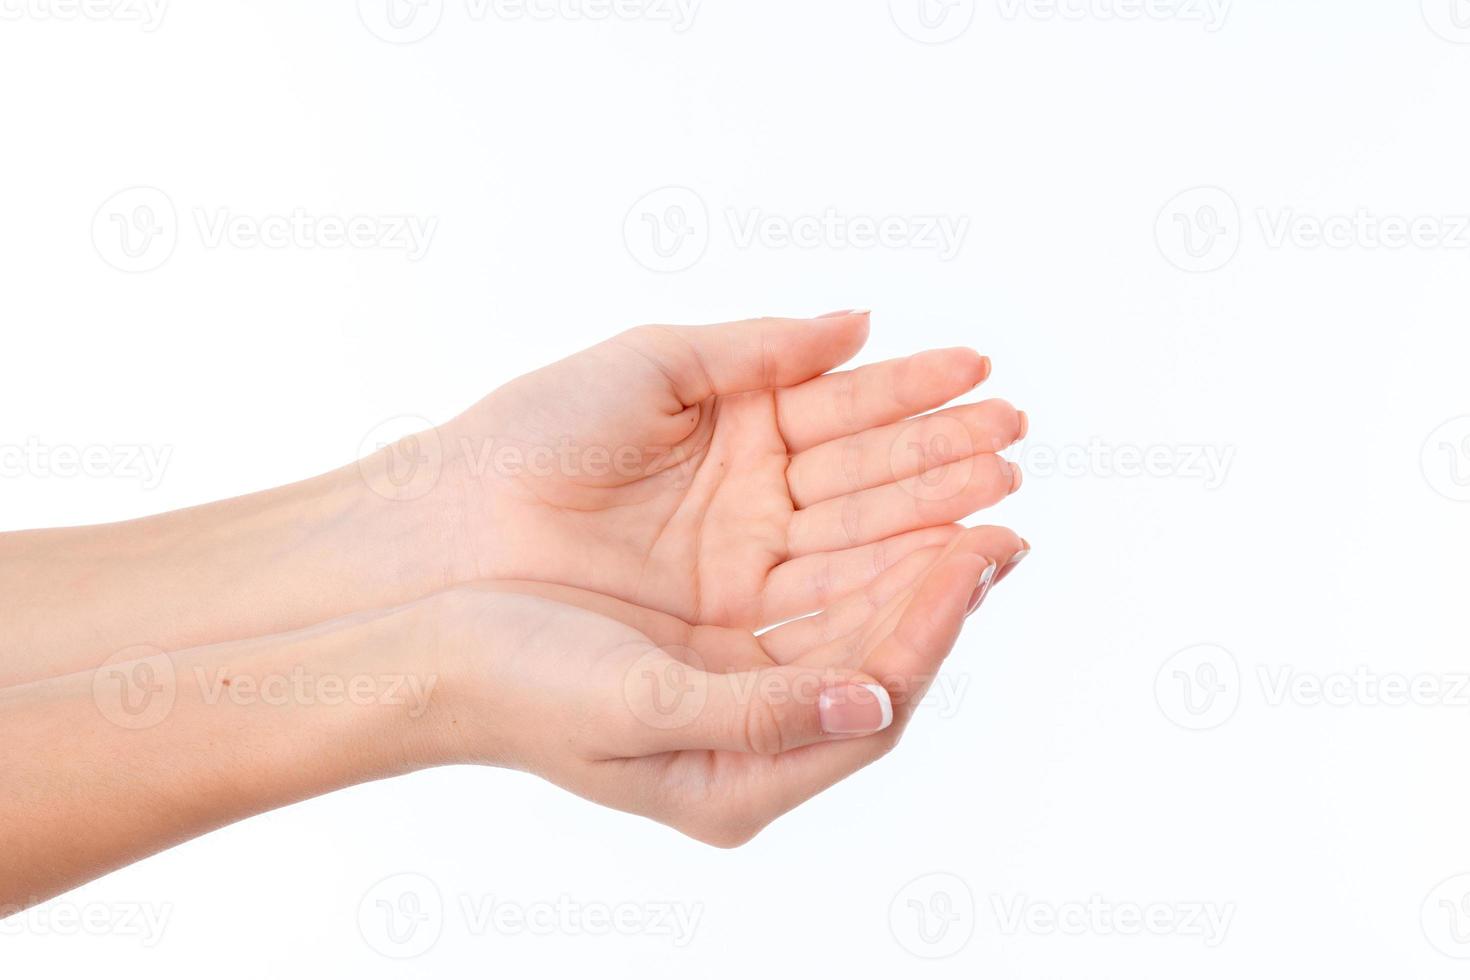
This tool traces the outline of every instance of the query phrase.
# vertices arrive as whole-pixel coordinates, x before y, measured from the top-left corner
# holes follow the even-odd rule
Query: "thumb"
[[[684,693],[694,711],[686,713],[684,724],[651,733],[654,752],[690,749],[712,749],[772,756],[808,744],[871,734],[889,727],[894,719],[890,693],[870,675],[848,670],[785,666],[722,674],[690,670],[685,678]]]
[[[694,405],[716,395],[790,386],[812,379],[846,362],[860,350],[869,335],[869,314],[865,311],[853,311],[811,319],[764,318],[704,326],[659,326],[634,328],[619,339],[652,361],[670,381],[682,405]]]

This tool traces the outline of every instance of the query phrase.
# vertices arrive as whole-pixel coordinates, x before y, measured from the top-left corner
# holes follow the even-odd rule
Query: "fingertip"
[[[830,369],[848,361],[862,349],[870,335],[870,312],[866,310],[848,310],[824,315],[805,322],[817,326],[827,335],[826,340],[833,359]]]
[[[991,360],[969,347],[954,347],[926,351],[913,355],[910,362],[917,371],[910,377],[922,387],[929,403],[940,404],[976,388],[990,375]]]

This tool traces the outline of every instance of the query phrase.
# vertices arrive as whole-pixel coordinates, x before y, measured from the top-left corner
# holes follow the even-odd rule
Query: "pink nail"
[[[877,684],[854,684],[824,689],[819,696],[818,707],[822,731],[827,734],[868,734],[883,730],[893,722],[893,711],[890,697],[885,688]]]
[[[982,573],[969,601],[966,612],[967,616],[974,612],[982,602],[994,580],[997,570],[997,565],[991,562]]]
[[[1030,553],[1029,545],[1027,545],[1023,538],[1023,548],[1012,556],[1005,566],[1000,569],[995,578],[995,582],[1001,581],[1005,577]]]
[[[835,318],[847,316],[869,315],[871,311],[864,309],[851,309],[824,314],[817,319]]]

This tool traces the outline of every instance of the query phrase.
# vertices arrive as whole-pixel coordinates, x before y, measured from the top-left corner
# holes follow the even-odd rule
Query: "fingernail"
[[[1023,538],[1022,540],[1023,547],[1011,557],[1007,564],[1000,569],[996,576],[994,581],[997,583],[1004,579],[1030,552],[1029,545]]]
[[[886,689],[879,684],[853,684],[824,689],[819,696],[818,705],[822,731],[826,734],[868,734],[883,730],[893,722],[892,701]]]
[[[1025,411],[1018,411],[1019,423],[1019,430],[1016,439],[1019,441],[1025,439],[1029,431],[1029,417]]]
[[[980,577],[967,606],[966,616],[974,612],[980,605],[988,591],[995,577],[997,570],[997,565],[993,562],[988,564]]]
[[[1009,463],[1011,471],[1011,486],[1009,493],[1014,493],[1021,487],[1023,480],[1023,475],[1020,467],[1014,462]]]
[[[849,316],[869,315],[871,311],[866,309],[851,309],[824,314],[817,319],[835,318]]]

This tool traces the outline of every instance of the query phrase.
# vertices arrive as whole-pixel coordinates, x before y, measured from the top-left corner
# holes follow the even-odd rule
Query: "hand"
[[[785,811],[883,755],[895,744],[968,615],[1024,544],[1005,528],[978,528],[954,537],[948,547],[919,548],[863,589],[820,614],[755,636],[739,629],[692,625],[670,615],[568,587],[533,583],[488,583],[447,593],[433,614],[445,621],[442,674],[449,678],[435,723],[444,745],[440,761],[489,763],[529,770],[596,802],[654,818],[702,841],[720,846],[737,846]]]
[[[969,349],[934,351],[841,373],[823,374],[858,351],[869,330],[866,313],[808,320],[760,320],[709,327],[641,327],[510,383],[450,423],[317,478],[251,495],[101,528],[65,528],[1,535],[0,686],[91,668],[114,652],[142,643],[175,649],[285,632],[363,610],[401,605],[463,583],[494,577],[556,582],[600,592],[695,623],[757,628],[829,606],[916,551],[954,540],[957,520],[1016,489],[1020,472],[994,453],[1025,435],[1026,417],[1001,400],[962,406],[903,421],[972,390],[988,374],[988,361]]]
[[[868,334],[868,314],[851,312],[812,320],[765,319],[706,327],[643,326],[510,383],[437,432],[446,459],[444,489],[458,511],[449,523],[467,529],[467,566],[451,578],[520,578],[564,583],[609,595],[695,623],[755,628],[808,613],[850,594],[914,552],[951,542],[961,530],[952,523],[1019,488],[1020,470],[995,454],[1025,435],[1026,417],[1000,399],[966,405],[905,422],[976,388],[989,374],[989,361],[968,348],[937,350],[836,374],[824,374],[858,352]]]

